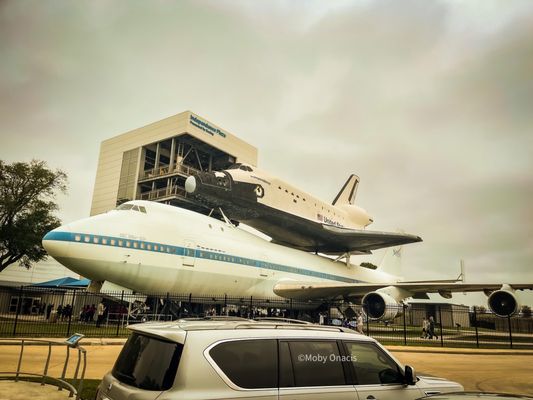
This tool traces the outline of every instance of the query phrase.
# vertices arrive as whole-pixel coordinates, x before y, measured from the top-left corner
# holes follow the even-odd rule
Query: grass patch
[[[100,379],[84,379],[83,387],[79,397],[83,400],[94,400],[96,395],[97,388],[101,381]],[[71,380],[73,379],[66,379],[67,381],[76,387],[77,383],[78,382]]]

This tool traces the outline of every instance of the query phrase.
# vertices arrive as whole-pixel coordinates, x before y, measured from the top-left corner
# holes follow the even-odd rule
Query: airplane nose
[[[196,179],[194,176],[190,176],[186,179],[185,184],[185,189],[187,193],[194,193],[196,190]]]
[[[42,244],[47,253],[54,258],[59,258],[68,256],[68,252],[70,247],[70,243],[71,229],[66,225],[55,229],[49,232],[44,236],[42,240]]]

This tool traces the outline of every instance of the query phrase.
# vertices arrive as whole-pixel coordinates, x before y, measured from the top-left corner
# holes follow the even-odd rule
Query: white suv
[[[214,319],[181,320],[169,323],[147,323],[130,326],[132,333],[120,354],[111,372],[106,374],[99,387],[96,400],[243,399],[275,400],[280,399],[313,399],[388,400],[416,399],[427,394],[463,391],[462,385],[439,378],[417,377],[412,367],[402,365],[375,340],[348,329],[310,324],[294,324],[281,321],[255,321],[240,319]]]

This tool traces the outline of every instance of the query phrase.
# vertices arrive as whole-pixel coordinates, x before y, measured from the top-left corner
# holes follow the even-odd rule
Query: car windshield
[[[133,333],[124,346],[112,370],[112,375],[117,379],[125,384],[146,390],[160,391],[167,390],[172,386],[182,353],[183,345],[178,343],[170,342],[164,340]]]

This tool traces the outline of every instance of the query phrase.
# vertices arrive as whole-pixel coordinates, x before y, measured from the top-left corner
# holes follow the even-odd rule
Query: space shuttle
[[[222,171],[202,172],[187,178],[185,186],[188,195],[209,208],[222,211],[227,218],[246,224],[269,236],[274,243],[310,252],[338,255],[347,254],[368,254],[373,250],[423,241],[419,236],[402,233],[372,231],[364,229],[374,221],[365,210],[354,204],[360,177],[351,175],[331,204],[326,202],[250,165],[240,163]]]

